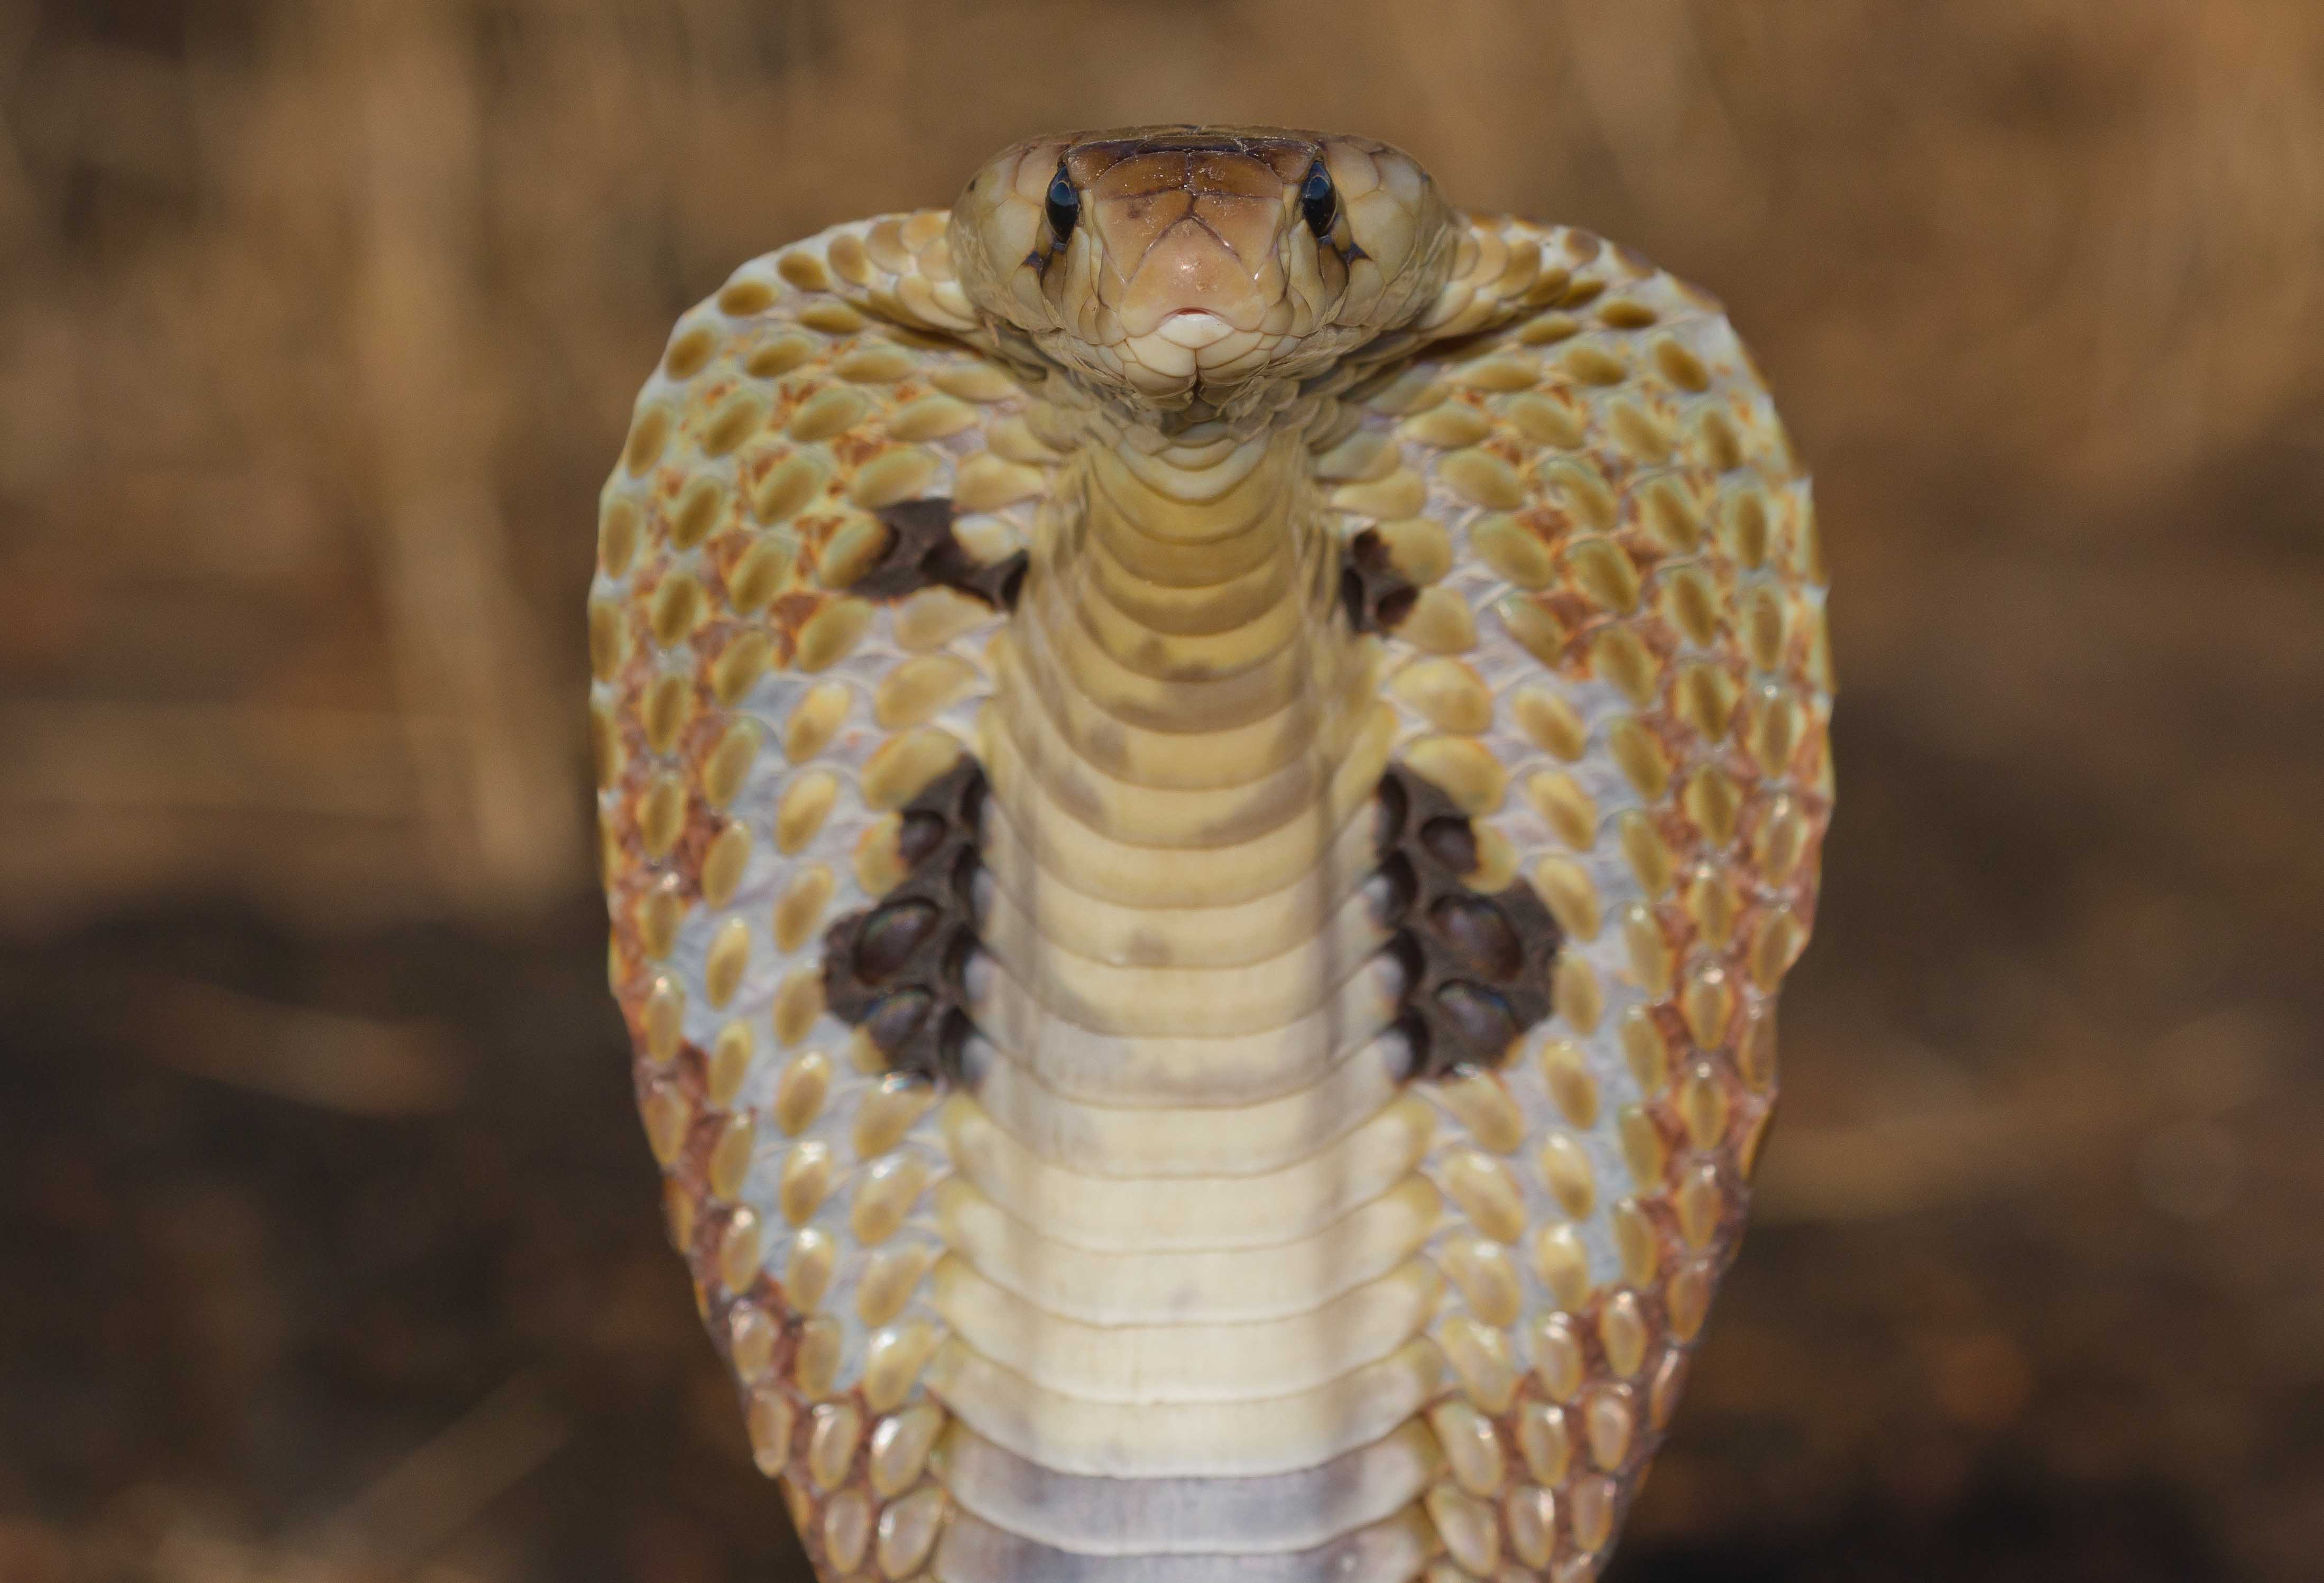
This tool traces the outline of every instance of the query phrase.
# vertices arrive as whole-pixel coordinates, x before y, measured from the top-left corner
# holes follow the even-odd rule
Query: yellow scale
[[[1220,1576],[1360,1583],[1596,1575],[1676,1399],[1718,1276],[1735,1250],[1775,1091],[1775,994],[1806,939],[1831,793],[1822,579],[1807,486],[1748,357],[1710,299],[1583,232],[1451,210],[1410,159],[1373,141],[1259,129],[1148,128],[1018,144],[983,167],[954,207],[848,224],[750,263],[677,327],[602,499],[591,703],[615,989],[635,1035],[638,1093],[677,1243],[742,1389],[753,1444],[824,1578],[1167,1583]],[[1531,993],[1550,1010],[1503,1049],[1423,1066],[1395,1022],[1416,995],[1383,918],[1378,787],[1393,765],[1436,788],[1468,822],[1462,882],[1481,896],[1528,886],[1564,935]],[[833,1008],[825,932],[915,884],[916,801],[968,759],[985,778],[976,878],[954,909],[979,943],[957,990],[974,1028],[935,1081]],[[959,569],[1025,567],[1010,604],[899,571],[905,511],[935,511]],[[1360,538],[1398,600],[1359,630],[1342,579]]]

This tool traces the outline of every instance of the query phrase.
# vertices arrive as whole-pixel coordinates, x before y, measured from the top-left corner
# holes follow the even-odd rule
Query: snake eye
[[[1078,195],[1062,165],[1051,182],[1046,199],[1046,213],[1053,233],[1055,247],[1061,248],[1065,244],[1077,221],[1080,205]]]
[[[1320,239],[1329,235],[1338,212],[1336,191],[1329,174],[1320,159],[1311,164],[1300,189],[1300,200],[1303,215],[1311,231]]]

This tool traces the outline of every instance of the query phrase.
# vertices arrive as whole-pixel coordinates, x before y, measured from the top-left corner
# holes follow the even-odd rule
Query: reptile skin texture
[[[1807,483],[1751,362],[1712,299],[1587,232],[1452,209],[1411,159],[1372,140],[1259,128],[1156,127],[1027,142],[990,161],[953,207],[842,225],[751,262],[676,326],[603,494],[588,630],[611,981],[634,1039],[635,1093],[702,1315],[733,1371],[759,1466],[778,1479],[820,1578],[985,1583],[1376,1583],[1597,1576],[1676,1403],[1718,1280],[1737,1247],[1775,1095],[1775,995],[1808,935],[1831,791],[1823,577]]]

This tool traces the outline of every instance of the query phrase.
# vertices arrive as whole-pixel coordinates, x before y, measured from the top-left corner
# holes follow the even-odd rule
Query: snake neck
[[[1216,1077],[1195,1070],[1189,1038],[1242,1041],[1286,1086],[1323,1069],[1341,1045],[1335,1019],[1310,1015],[1347,971],[1351,936],[1333,925],[1371,858],[1368,827],[1352,816],[1378,778],[1365,745],[1373,653],[1337,614],[1337,551],[1299,429],[1286,424],[1250,434],[1095,436],[1075,451],[1037,534],[1024,594],[1001,649],[989,754],[1000,832],[989,856],[1010,915],[987,940],[1040,1009],[1018,1022],[1014,1054],[1123,1071],[1151,1069],[1156,1098]],[[1139,971],[1129,979],[1084,971],[1087,965]]]
[[[1176,1578],[1246,1571],[1274,1578],[1348,1576],[1342,1560],[1400,1550],[1374,1534],[1427,1472],[1404,1424],[1434,1378],[1416,1345],[1438,1287],[1411,1256],[1434,1219],[1431,1189],[1411,1174],[1427,1130],[1397,1098],[1402,1063],[1383,1032],[1400,990],[1362,887],[1375,860],[1369,818],[1393,722],[1374,701],[1372,648],[1337,611],[1338,556],[1302,432],[1288,426],[1245,434],[1110,436],[1073,448],[1040,518],[1018,606],[992,648],[994,688],[982,730],[987,774],[973,1037],[946,1134],[958,1173],[945,1315],[956,1336],[930,1376],[964,1426],[948,1455],[948,1489],[963,1511],[947,1554],[963,1583],[1030,1577]]]
[[[1117,444],[1086,446],[1076,459],[1063,504],[1037,554],[1032,574],[1056,607],[1069,608],[1108,660],[1151,684],[1136,702],[1116,692],[1093,701],[1130,706],[1137,724],[1200,739],[1278,714],[1280,730],[1314,744],[1325,722],[1314,683],[1350,662],[1349,633],[1331,619],[1336,571],[1332,543],[1296,434],[1274,428],[1245,438],[1226,432],[1193,444],[1163,443],[1148,451]],[[1073,741],[1104,763],[1105,743],[1082,732]],[[1220,786],[1232,785],[1236,763],[1219,764]],[[1184,745],[1198,752],[1219,744],[1197,740]]]

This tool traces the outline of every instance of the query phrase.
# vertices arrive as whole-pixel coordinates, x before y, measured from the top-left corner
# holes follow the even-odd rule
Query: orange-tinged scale
[[[609,974],[638,1041],[641,1111],[705,1314],[746,1387],[752,1453],[786,1495],[825,1583],[954,1567],[964,1534],[1007,1534],[973,1437],[997,1435],[1066,1528],[1120,1521],[1092,1504],[1148,1469],[1223,1489],[1241,1469],[1313,1468],[1416,1433],[1429,1461],[1370,1543],[1410,1545],[1406,1576],[1564,1578],[1596,1564],[1665,1425],[1726,1263],[1775,1092],[1773,999],[1813,916],[1815,866],[1831,806],[1825,563],[1794,463],[1715,305],[1632,253],[1576,232],[1434,207],[1433,189],[1379,145],[1330,143],[1355,266],[1302,241],[1277,270],[1123,277],[1101,306],[1092,272],[1117,219],[1098,193],[1109,165],[1056,143],[1000,164],[952,213],[886,216],[798,244],[743,272],[687,317],[634,415],[595,527],[590,753],[614,921]],[[1312,1023],[1346,1030],[1351,1051],[1394,1014],[1398,973],[1364,970],[1389,929],[1356,907],[1222,891],[1213,907],[1189,876],[1333,875],[1345,896],[1377,861],[1368,814],[1383,755],[1445,790],[1471,825],[1450,869],[1478,891],[1533,897],[1564,943],[1525,971],[1543,1014],[1475,1071],[1330,1050],[1267,1075],[1286,1021],[1279,985],[1348,984]],[[876,907],[972,894],[981,912],[942,913],[963,1004],[982,1042],[919,1066],[879,1039],[827,960],[835,925]],[[1213,1384],[1237,1349],[1182,1339],[1212,1316],[1259,1346],[1263,1327],[1434,1271],[1430,1305],[1352,1373],[1348,1395],[1283,1412]],[[1216,221],[1250,250],[1306,236],[1296,193],[1313,145],[1253,135],[1194,159],[1145,139],[1135,169],[1153,174],[1138,222],[1157,261],[1211,244],[1156,229],[1174,195],[1259,194],[1262,211]],[[1253,381],[1231,423],[1185,420],[1185,404],[1143,382],[1204,347],[1144,345],[1122,305],[1137,290],[1290,290],[1254,307],[1279,344],[1218,343],[1220,391]],[[954,1264],[1079,1329],[1027,1375],[982,1360]],[[1162,1009],[1267,996],[1191,975],[1240,972],[1275,996],[1223,1063],[1150,1047]],[[1360,531],[1409,586],[1382,631],[1349,630],[1338,586],[1342,544]],[[946,501],[958,557],[896,594],[885,513]],[[1209,1553],[1275,1555],[1333,1538],[1209,1532],[1226,1507],[1195,1500],[1173,1532]],[[1374,1229],[1308,1253],[1233,1260],[1272,1218]],[[918,802],[1001,741],[1043,745],[987,775],[982,805]],[[1275,361],[1346,308],[1364,330],[1292,378]],[[1072,245],[1052,255],[1047,196],[1062,163],[1084,184]],[[1428,1124],[1389,1150],[1396,1096],[1434,1088]],[[1012,611],[969,569],[1028,557]],[[1204,580],[1277,559],[1296,571],[1231,591]],[[913,867],[932,846],[968,856],[936,886]],[[1388,1191],[1399,1179],[1429,1185],[1426,1217]],[[1310,1500],[1259,1522],[1327,1521]]]

